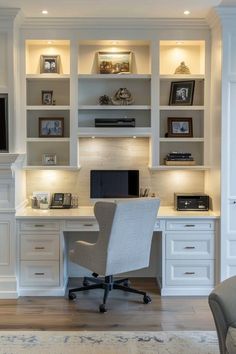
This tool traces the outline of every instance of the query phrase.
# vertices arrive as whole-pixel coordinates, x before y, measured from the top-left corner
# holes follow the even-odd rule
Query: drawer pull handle
[[[93,226],[92,222],[91,224],[87,223],[88,224],[83,224],[83,226],[88,227],[92,227]]]
[[[35,250],[44,250],[46,248],[44,247],[35,247]]]
[[[37,275],[45,275],[45,273],[43,272],[37,272],[33,274]]]
[[[186,224],[185,227],[195,227],[195,225],[193,224]]]
[[[45,225],[43,224],[36,224],[33,226],[38,227],[45,227]]]
[[[196,273],[194,272],[186,272],[183,274],[188,275],[194,275]]]
[[[187,247],[183,247],[186,249],[195,249],[195,246],[185,246]]]

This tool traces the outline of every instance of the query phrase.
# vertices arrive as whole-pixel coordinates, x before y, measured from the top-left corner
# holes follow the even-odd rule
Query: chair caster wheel
[[[108,311],[107,310],[104,304],[101,304],[99,307],[99,309],[100,313],[104,313]]]
[[[74,293],[69,293],[69,297],[68,295],[69,299],[69,300],[73,300],[76,299],[76,294]]]
[[[143,300],[144,304],[147,304],[151,302],[152,300],[150,296],[146,295],[144,295]]]
[[[85,280],[84,282],[83,280],[83,286],[87,287],[89,284],[89,282]]]

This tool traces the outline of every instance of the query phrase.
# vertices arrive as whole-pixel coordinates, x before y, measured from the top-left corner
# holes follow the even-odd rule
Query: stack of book
[[[195,165],[196,162],[195,161],[191,154],[192,153],[184,152],[172,152],[168,154],[167,155],[165,159],[165,164],[171,166],[188,166]]]

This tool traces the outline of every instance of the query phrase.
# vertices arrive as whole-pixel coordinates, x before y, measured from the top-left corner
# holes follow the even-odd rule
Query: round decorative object
[[[189,70],[188,66],[186,66],[184,61],[183,60],[177,68],[176,67],[175,74],[191,74],[190,70]]]
[[[106,95],[103,95],[99,97],[99,104],[102,105],[109,105],[110,103],[110,97]]]
[[[134,101],[132,96],[129,90],[125,88],[120,88],[111,99],[111,100],[114,105],[129,105],[133,104]]]

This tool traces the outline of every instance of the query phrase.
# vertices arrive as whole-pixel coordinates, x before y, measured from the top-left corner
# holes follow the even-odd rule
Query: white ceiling
[[[0,8],[3,7],[7,8],[11,7],[16,8],[20,8],[26,17],[42,17],[41,11],[44,9],[48,9],[48,17],[131,17],[154,18],[183,18],[187,17],[183,14],[184,9],[192,12],[188,17],[197,18],[204,18],[212,7],[217,6],[220,4],[232,5],[236,5],[236,0],[0,0]]]

